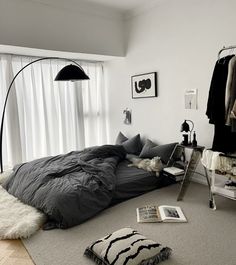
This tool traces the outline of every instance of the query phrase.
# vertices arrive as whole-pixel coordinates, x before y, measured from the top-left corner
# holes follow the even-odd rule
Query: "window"
[[[54,78],[61,68],[65,66],[69,62],[62,60],[51,60],[47,59],[33,64],[23,70],[16,79],[12,88],[7,106],[4,124],[3,147],[3,164],[11,166],[17,163],[27,161],[41,157],[63,153],[75,150],[80,150],[85,147],[107,143],[106,99],[106,93],[104,88],[103,65],[99,62],[78,62],[83,68],[90,78],[90,81],[66,82],[55,82]],[[0,57],[0,112],[2,110],[7,89],[14,75],[25,65],[36,58],[3,54]]]

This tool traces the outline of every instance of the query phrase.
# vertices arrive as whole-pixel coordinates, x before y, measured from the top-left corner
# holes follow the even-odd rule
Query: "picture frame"
[[[131,78],[132,96],[133,99],[140,98],[146,98],[157,97],[157,72],[149,72],[151,73],[146,73],[132,76]]]
[[[197,107],[197,89],[189,89],[185,91],[185,109],[195,109],[196,111]]]

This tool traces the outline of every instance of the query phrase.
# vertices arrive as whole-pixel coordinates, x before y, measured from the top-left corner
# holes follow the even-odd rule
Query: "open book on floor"
[[[137,215],[137,222],[187,222],[187,220],[182,211],[180,207],[176,206],[169,206],[165,205],[159,206],[148,205],[148,206],[141,207],[136,209]]]

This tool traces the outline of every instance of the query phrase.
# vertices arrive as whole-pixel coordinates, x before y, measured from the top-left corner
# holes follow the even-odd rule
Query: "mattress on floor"
[[[163,177],[161,173],[158,178],[154,172],[148,172],[142,169],[134,167],[128,167],[129,161],[127,160],[123,160],[118,164],[116,171],[116,188],[114,192],[113,197],[112,204],[120,202],[125,200],[131,198],[138,196],[152,190],[174,183],[173,180],[169,179]]]

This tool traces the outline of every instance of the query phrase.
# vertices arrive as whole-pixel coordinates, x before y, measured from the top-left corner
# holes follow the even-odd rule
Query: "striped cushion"
[[[88,257],[94,260],[97,264],[102,265],[152,265],[157,264],[162,261],[167,259],[171,253],[171,249],[167,247],[162,247],[160,244],[148,239],[136,231],[130,228],[123,228],[96,241],[87,247],[84,254]]]

